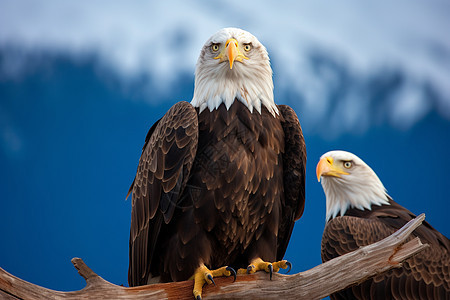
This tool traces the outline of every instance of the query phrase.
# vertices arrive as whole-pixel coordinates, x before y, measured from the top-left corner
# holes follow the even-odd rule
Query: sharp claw
[[[247,268],[247,274],[250,274],[250,272],[253,268],[254,266],[253,265],[249,265]]]
[[[231,267],[226,267],[226,270],[230,271],[233,275],[234,277],[233,283],[234,282],[236,281],[236,277],[237,275],[235,270]]]
[[[268,265],[270,276],[270,280],[272,280],[273,269],[273,265],[271,264]]]
[[[216,285],[211,274],[208,274],[207,277],[214,285],[215,287]]]
[[[286,264],[289,268],[287,272],[286,273],[286,274],[289,273],[292,267],[292,263],[288,261],[286,261]]]

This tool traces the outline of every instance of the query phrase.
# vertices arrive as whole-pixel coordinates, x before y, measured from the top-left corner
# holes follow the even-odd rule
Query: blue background
[[[81,55],[50,44],[40,48],[18,40],[1,40],[0,47],[0,215],[0,267],[23,279],[48,288],[67,291],[82,289],[85,283],[70,263],[72,257],[80,257],[98,274],[112,283],[127,285],[128,249],[131,203],[125,196],[134,177],[145,136],[151,125],[178,100],[190,101],[193,91],[195,59],[189,62],[190,72],[179,71],[166,89],[160,87],[161,79],[154,75],[141,72],[132,76],[119,68],[105,64],[101,51],[94,47]],[[327,92],[327,98],[332,105],[328,112],[316,120],[301,104],[305,99],[290,88],[276,88],[284,84],[280,79],[284,73],[283,56],[271,56],[274,74],[276,104],[290,104],[296,111],[302,123],[308,152],[305,213],[296,225],[285,257],[294,264],[293,272],[300,272],[320,264],[320,244],[325,218],[325,199],[322,189],[315,176],[315,167],[321,154],[333,149],[344,149],[357,154],[374,169],[393,198],[416,214],[425,213],[428,221],[448,237],[450,230],[447,218],[449,210],[450,123],[445,105],[432,105],[410,125],[400,127],[382,117],[390,100],[395,99],[395,88],[408,78],[408,71],[374,66],[371,77],[358,87],[370,99],[369,124],[363,128],[340,128],[339,122],[326,122],[335,115],[344,89],[359,79],[346,75],[348,60],[335,60],[332,47],[320,55],[306,57],[315,68],[331,68],[340,78],[339,85]],[[428,102],[449,104],[450,94],[418,84]],[[249,31],[257,30],[263,21],[242,22]],[[13,35],[24,35],[3,19],[5,30]],[[179,17],[175,14],[166,16],[164,25],[176,23]],[[223,26],[223,19],[210,29],[203,40]],[[10,2],[0,2],[0,10],[11,9]],[[444,48],[443,57],[450,58],[450,48]],[[231,25],[240,26],[240,18],[234,18]],[[270,37],[264,41],[271,55]],[[195,57],[202,47],[201,43],[196,45]],[[24,32],[34,32],[31,24]],[[45,30],[41,37],[45,40]]]

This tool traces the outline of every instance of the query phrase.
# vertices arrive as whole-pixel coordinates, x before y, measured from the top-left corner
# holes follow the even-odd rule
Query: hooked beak
[[[322,176],[326,176],[341,177],[341,175],[349,175],[349,173],[345,172],[343,169],[338,166],[334,165],[334,159],[331,157],[322,157],[317,165],[316,169],[316,173],[318,181],[320,182],[321,175]]]
[[[217,57],[214,57],[214,59],[220,59],[220,62],[224,61],[228,59],[231,70],[233,67],[234,61],[238,61],[242,63],[243,59],[247,59],[249,58],[244,55],[243,55],[239,48],[239,45],[236,39],[232,38],[226,41],[225,47]]]

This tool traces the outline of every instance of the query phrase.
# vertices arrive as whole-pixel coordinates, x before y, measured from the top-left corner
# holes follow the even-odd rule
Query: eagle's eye
[[[211,49],[213,52],[217,52],[219,49],[219,44],[214,43],[214,44],[211,45]]]
[[[352,162],[348,161],[344,161],[346,162],[343,162],[343,166],[348,169],[352,167]]]
[[[247,52],[249,52],[252,48],[252,47],[251,43],[247,43],[249,44],[244,44],[243,49]]]

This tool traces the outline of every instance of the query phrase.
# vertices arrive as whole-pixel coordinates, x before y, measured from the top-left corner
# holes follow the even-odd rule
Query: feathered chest
[[[242,243],[244,249],[249,244],[255,232],[265,220],[262,216],[268,216],[274,207],[279,207],[283,192],[283,171],[284,133],[279,119],[275,117],[264,108],[261,113],[255,112],[251,113],[244,105],[236,101],[227,112],[224,104],[211,112],[206,110],[199,114],[199,141],[196,156],[191,173],[191,179],[188,183],[189,189],[199,222],[209,231],[215,228],[215,235],[222,245],[232,249],[236,243]]]
[[[237,179],[241,181],[255,181],[268,180],[274,176],[277,168],[282,168],[281,161],[281,155],[284,150],[284,133],[279,119],[273,116],[264,107],[261,114],[255,111],[251,113],[242,103],[235,101],[228,111],[223,104],[216,110],[210,111],[206,110],[199,114],[199,141],[195,165],[201,168],[203,173],[203,180],[209,188],[221,181],[225,184],[229,184]]]

